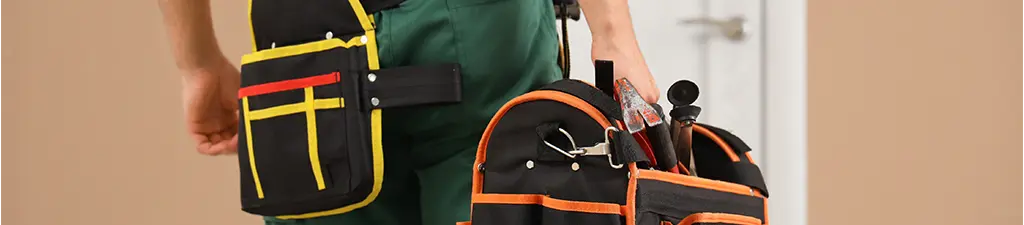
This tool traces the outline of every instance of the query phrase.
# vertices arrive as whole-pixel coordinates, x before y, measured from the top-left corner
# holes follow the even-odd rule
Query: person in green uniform
[[[554,8],[551,0],[407,0],[398,7],[375,13],[379,61],[382,68],[433,63],[455,62],[461,64],[464,99],[458,104],[390,109],[384,124],[385,177],[381,193],[375,201],[364,207],[344,214],[300,220],[283,220],[266,217],[265,224],[299,224],[452,225],[456,222],[469,220],[472,167],[478,142],[490,118],[508,100],[561,78],[561,71],[556,60],[559,52]],[[236,154],[237,149],[237,92],[239,88],[239,71],[220,50],[212,26],[212,18],[208,0],[159,0],[178,70],[182,73],[184,106],[187,130],[196,142],[196,151],[208,155]],[[648,102],[656,102],[660,95],[636,42],[626,0],[579,0],[592,34],[592,59],[614,60],[616,78],[628,78]],[[248,44],[248,40],[232,40],[225,43]]]

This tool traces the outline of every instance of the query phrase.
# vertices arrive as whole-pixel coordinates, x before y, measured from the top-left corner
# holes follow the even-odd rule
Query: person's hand
[[[239,71],[225,59],[220,62],[208,64],[203,68],[184,70],[182,95],[184,102],[185,120],[188,132],[196,143],[196,151],[202,154],[211,155],[233,154],[237,152],[238,109],[237,94],[239,87]]]
[[[657,103],[660,96],[660,92],[650,71],[642,55],[637,47],[623,48],[614,47],[618,43],[610,43],[594,42],[592,48],[592,60],[611,60],[614,64],[614,79],[626,78],[630,82],[645,101],[649,103]]]

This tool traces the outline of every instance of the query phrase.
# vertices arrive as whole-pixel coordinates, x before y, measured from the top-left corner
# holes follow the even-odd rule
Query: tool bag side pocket
[[[259,215],[283,218],[306,218],[345,212],[364,206],[373,200],[380,189],[383,167],[379,131],[380,111],[363,106],[359,77],[368,72],[364,37],[357,36],[349,39],[329,39],[291,46],[263,50],[243,56],[239,96],[239,160],[242,207],[244,211]]]

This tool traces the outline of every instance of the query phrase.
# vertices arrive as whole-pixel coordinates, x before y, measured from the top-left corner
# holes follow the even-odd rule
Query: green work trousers
[[[266,224],[353,225],[359,224],[376,225],[452,225],[456,222],[469,220],[473,163],[478,142],[484,129],[492,116],[508,100],[561,78],[561,73],[557,63],[558,39],[552,2],[548,0],[407,0],[398,7],[375,14],[379,57],[382,68],[412,65],[455,62],[461,64],[463,99],[461,103],[429,106],[389,109],[382,111],[384,160],[385,164],[383,187],[377,199],[367,206],[344,214],[301,220],[282,220],[266,217]]]

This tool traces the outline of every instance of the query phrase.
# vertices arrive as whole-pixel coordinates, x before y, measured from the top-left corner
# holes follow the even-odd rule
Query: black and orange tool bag
[[[613,98],[596,88],[580,81],[565,79],[513,99],[501,108],[490,122],[478,147],[472,190],[472,220],[463,223],[477,225],[621,225],[704,224],[768,224],[766,207],[767,193],[761,173],[749,156],[750,148],[737,137],[722,129],[704,124],[694,124],[693,158],[698,176],[654,170],[649,160],[636,141],[621,125],[622,110]]]
[[[342,1],[313,0],[300,2],[284,0],[258,0],[250,2],[255,52],[242,57],[241,87],[237,96],[240,107],[239,146],[240,185],[242,210],[254,214],[285,219],[300,219],[345,213],[365,206],[375,200],[381,189],[384,170],[381,122],[388,119],[387,108],[429,104],[452,103],[461,101],[459,65],[442,64],[379,69],[372,18],[358,0]],[[392,0],[362,0],[377,10]]]

